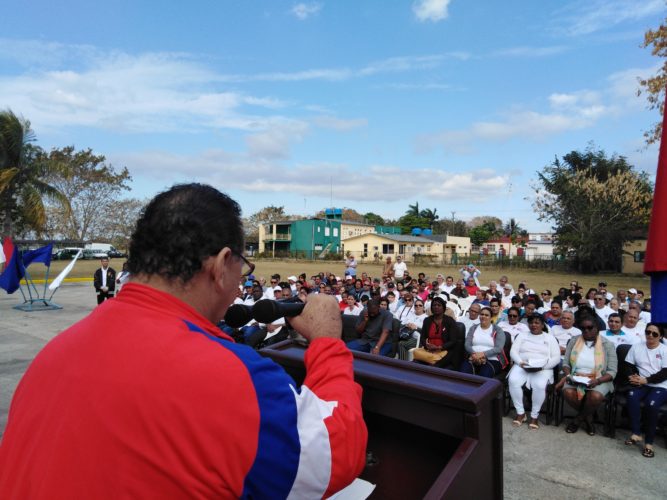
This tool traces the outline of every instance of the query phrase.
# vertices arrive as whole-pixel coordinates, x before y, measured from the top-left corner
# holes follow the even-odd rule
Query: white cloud
[[[296,18],[303,21],[310,17],[319,13],[323,7],[321,3],[298,3],[292,7],[291,12]]]
[[[554,30],[570,36],[577,36],[586,35],[611,28],[625,22],[637,21],[657,14],[664,15],[665,7],[665,0],[589,0],[585,2],[575,2],[557,12],[554,20],[555,24]]]
[[[421,152],[442,146],[447,152],[459,154],[469,154],[475,151],[475,145],[486,142],[505,142],[515,139],[531,141],[540,141],[554,135],[593,126],[604,116],[619,116],[640,110],[645,106],[644,101],[636,97],[637,77],[653,74],[658,69],[658,65],[648,68],[633,68],[612,74],[607,78],[608,86],[600,90],[585,89],[567,93],[553,93],[546,98],[550,108],[546,111],[538,111],[522,108],[518,108],[503,112],[499,120],[474,122],[467,128],[456,130],[446,130],[436,133],[423,135],[417,138],[416,149]]]
[[[440,21],[448,17],[448,7],[451,0],[418,0],[413,3],[412,10],[417,19],[421,22],[429,21],[434,22]]]
[[[7,105],[29,117],[35,127],[51,128],[67,126],[88,126],[127,132],[159,131],[166,132],[179,130],[185,132],[214,127],[254,130],[261,129],[269,120],[264,116],[243,111],[244,106],[265,109],[274,109],[285,106],[284,102],[268,97],[257,97],[234,91],[220,90],[216,74],[207,68],[184,57],[172,54],[143,54],[138,56],[116,53],[111,53],[80,61],[83,68],[78,70],[41,70],[14,77],[0,77],[0,94]]]
[[[559,45],[557,46],[535,47],[523,46],[513,47],[497,50],[491,55],[505,57],[546,57],[564,52],[568,49],[566,46]]]
[[[248,149],[248,155],[250,158],[275,160],[289,158],[291,143],[302,141],[309,129],[306,123],[294,120],[283,120],[271,124],[263,131],[246,137],[246,142]]]
[[[215,185],[226,191],[234,190],[249,193],[290,196],[330,197],[330,179],[334,180],[334,190],[337,200],[344,202],[384,202],[388,199],[398,202],[411,199],[417,191],[423,199],[440,201],[444,198],[450,200],[481,201],[488,200],[488,192],[503,192],[508,186],[508,174],[482,168],[466,172],[458,172],[454,169],[434,168],[409,169],[391,165],[378,165],[362,168],[342,164],[322,163],[287,166],[280,158],[258,157],[250,149],[243,153],[235,154],[220,150],[209,150],[192,156],[153,151],[116,155],[109,159],[115,164],[127,165],[135,177],[141,176],[160,181],[168,177],[171,182],[195,181],[206,182]]]
[[[343,119],[328,115],[322,115],[324,116],[319,116],[313,119],[314,124],[322,128],[326,128],[341,131],[347,131],[358,128],[368,126],[368,120],[364,118],[354,119]]]

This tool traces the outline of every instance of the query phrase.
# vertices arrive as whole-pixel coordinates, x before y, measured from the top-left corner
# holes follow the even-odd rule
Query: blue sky
[[[71,144],[103,154],[117,167],[127,166],[134,178],[130,196],[146,198],[177,182],[209,182],[238,200],[247,216],[267,205],[283,205],[289,214],[309,215],[331,205],[393,218],[402,215],[410,203],[437,209],[441,217],[471,218],[482,214],[514,219],[532,232],[549,228],[536,220],[530,201],[537,171],[558,156],[586,147],[590,140],[605,151],[626,156],[636,167],[655,175],[658,148],[644,148],[642,133],[660,118],[637,93],[637,77],[655,74],[661,62],[640,46],[645,30],[659,25],[667,13],[665,0],[513,1],[424,0],[420,1],[230,1],[151,2],[36,1],[15,3],[0,17],[0,105],[30,120],[40,145],[47,149]]]

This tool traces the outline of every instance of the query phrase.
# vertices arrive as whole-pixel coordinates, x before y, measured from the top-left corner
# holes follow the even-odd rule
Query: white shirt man
[[[623,319],[623,323],[622,330],[628,335],[637,337],[641,342],[645,341],[645,334],[646,324],[639,319],[639,312],[634,308],[630,308],[625,314]]]
[[[455,285],[454,280],[452,276],[447,276],[443,285],[442,283],[439,288],[440,290],[446,292],[447,294],[451,294],[451,292],[455,287]]]
[[[511,300],[514,295],[512,287],[510,284],[505,284],[502,289],[501,303],[502,309],[506,309],[512,306]]]
[[[560,325],[555,325],[549,329],[558,342],[562,356],[565,352],[566,346],[570,339],[575,336],[582,334],[581,330],[573,326],[574,322],[574,314],[570,311],[563,311],[561,318]]]
[[[478,278],[481,273],[481,271],[472,264],[469,264],[465,267],[460,269],[460,273],[465,283],[467,283],[469,278],[473,278],[476,285],[479,287],[480,285]]]
[[[407,265],[403,261],[401,256],[397,256],[396,259],[397,259],[393,266],[394,276],[395,280],[402,280],[407,272]]]
[[[606,303],[606,298],[604,294],[598,292],[595,294],[594,301],[594,311],[606,324],[608,320],[609,315],[615,312],[614,310],[609,307]]]
[[[458,321],[464,324],[466,332],[467,333],[471,326],[480,324],[479,314],[481,311],[481,306],[478,304],[472,304],[465,315],[461,316]]]
[[[640,339],[633,335],[627,335],[622,329],[622,321],[617,312],[609,316],[608,321],[608,325],[609,329],[604,333],[604,338],[613,343],[617,347],[624,344],[631,345],[640,342]]]

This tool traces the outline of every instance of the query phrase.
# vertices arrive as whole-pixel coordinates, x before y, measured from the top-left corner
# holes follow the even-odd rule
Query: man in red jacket
[[[20,383],[11,405],[8,423],[0,448],[0,499],[68,498],[285,498],[289,496],[316,498],[329,496],[350,483],[364,467],[367,432],[361,412],[361,388],[353,382],[352,356],[341,339],[340,312],[334,299],[321,293],[308,301],[301,315],[290,320],[295,329],[311,341],[305,356],[307,375],[301,389],[277,364],[234,342],[215,326],[236,296],[240,277],[250,274],[252,267],[243,256],[243,235],[238,204],[210,186],[191,184],[177,186],[157,196],[146,208],[133,235],[128,263],[132,278],[118,297],[99,306],[87,317],[53,339],[36,357]]]

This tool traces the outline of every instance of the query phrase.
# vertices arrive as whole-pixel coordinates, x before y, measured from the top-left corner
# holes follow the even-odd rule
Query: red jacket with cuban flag
[[[367,432],[361,409],[361,388],[353,381],[352,356],[341,340],[325,338],[313,341],[305,354],[307,376],[300,390],[282,368],[245,346],[236,344],[190,306],[169,295],[146,286],[129,283],[118,297],[100,306],[87,317],[53,339],[35,358],[19,385],[11,405],[8,423],[0,448],[0,497],[4,499],[49,498],[318,498],[328,496],[350,483],[364,467]]]

